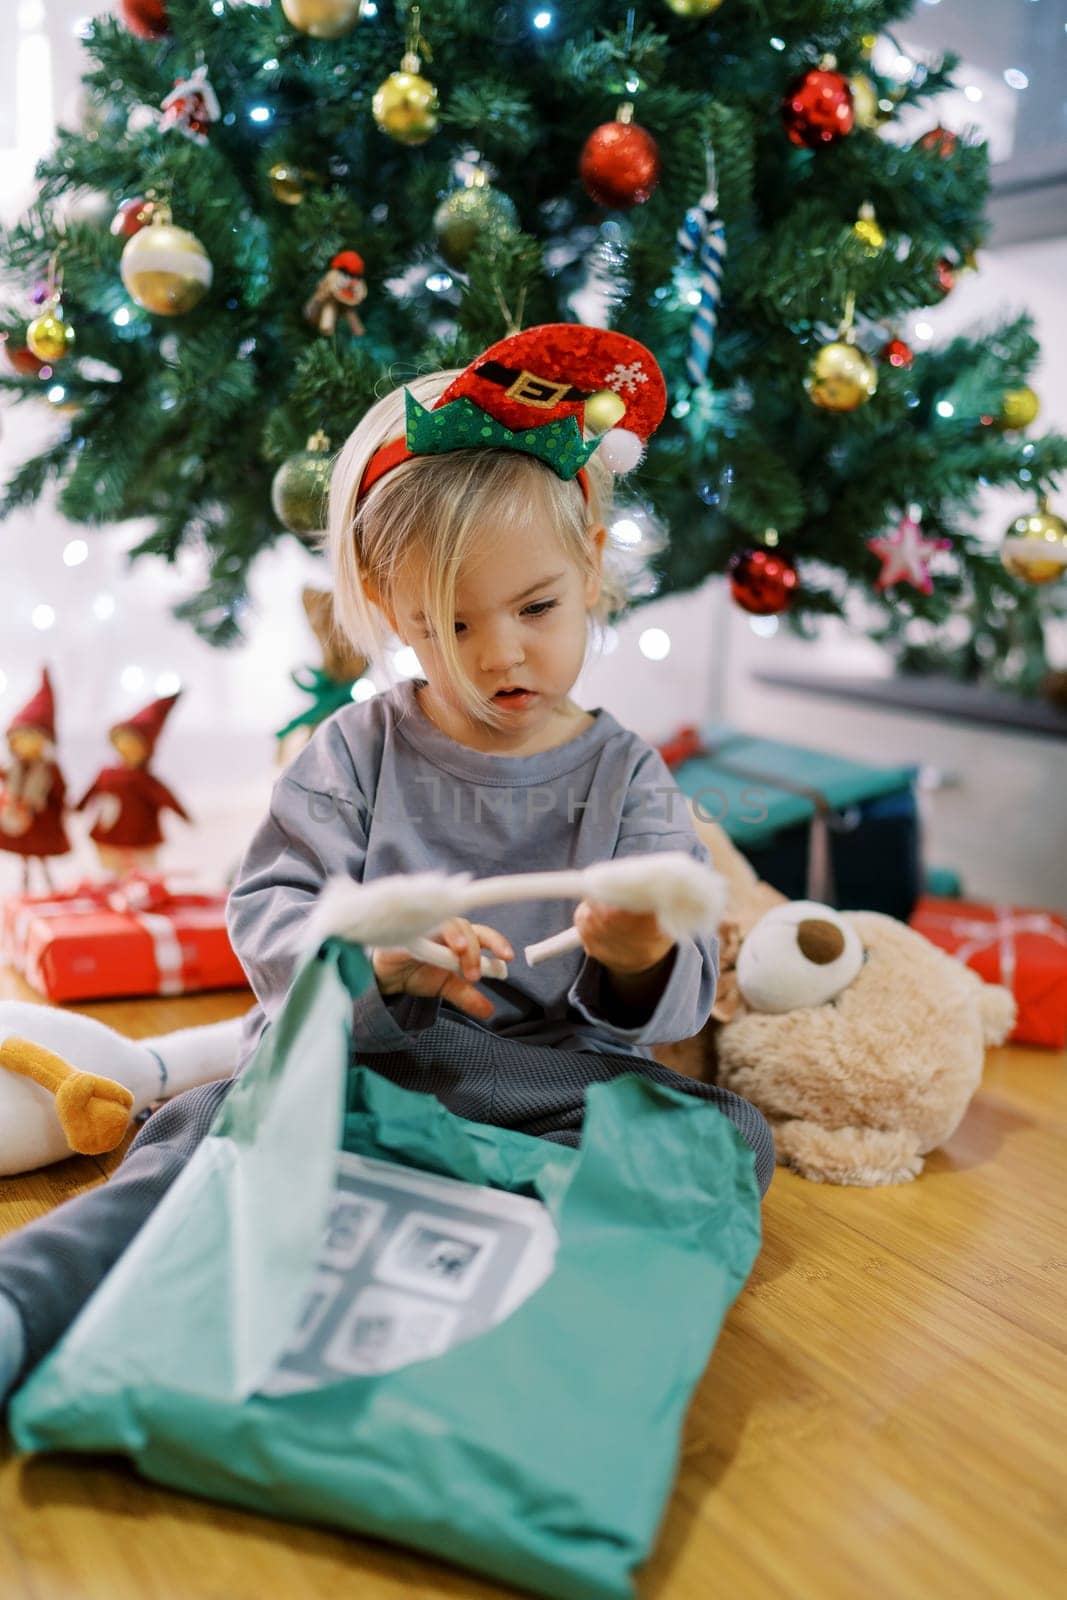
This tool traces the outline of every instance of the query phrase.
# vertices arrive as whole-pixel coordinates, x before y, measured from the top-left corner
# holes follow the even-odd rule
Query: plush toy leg
[[[0,1067],[35,1081],[55,1096],[57,1115],[72,1150],[87,1155],[102,1154],[116,1148],[127,1130],[134,1097],[126,1088],[112,1080],[77,1070],[56,1054],[25,1039],[8,1037],[0,1046]]]
[[[180,1029],[164,1035],[137,1041],[138,1045],[151,1051],[166,1073],[163,1083],[156,1085],[144,1103],[157,1099],[170,1098],[189,1089],[233,1074],[237,1063],[244,1022],[242,1016],[225,1021]]]
[[[801,1120],[793,1120],[773,1125],[778,1164],[788,1165],[809,1181],[855,1186],[877,1186],[911,1181],[922,1171],[923,1160],[914,1137],[901,1132],[855,1127],[828,1129],[818,1124]]]

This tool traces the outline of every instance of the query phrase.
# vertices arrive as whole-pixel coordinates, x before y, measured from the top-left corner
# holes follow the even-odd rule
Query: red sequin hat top
[[[583,463],[600,447],[612,471],[625,471],[636,465],[666,410],[666,390],[660,367],[646,347],[624,334],[577,324],[547,324],[499,340],[470,364],[428,410],[407,394],[406,434],[379,448],[366,467],[359,491],[362,497],[387,471],[413,456],[470,448],[506,448],[537,456],[563,479],[577,477],[587,495]],[[604,393],[614,395],[620,408],[618,424],[599,439],[583,440],[586,401]]]

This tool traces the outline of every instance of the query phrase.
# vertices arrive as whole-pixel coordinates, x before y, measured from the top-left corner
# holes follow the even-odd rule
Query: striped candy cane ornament
[[[677,242],[686,255],[696,255],[699,272],[700,299],[693,318],[686,368],[689,379],[695,385],[702,383],[706,378],[717,323],[726,249],[725,228],[716,213],[718,201],[713,152],[709,149],[707,159],[707,187],[699,202],[687,212],[677,235]]]

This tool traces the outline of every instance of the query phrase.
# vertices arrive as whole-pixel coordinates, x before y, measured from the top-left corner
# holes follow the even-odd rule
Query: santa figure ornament
[[[175,694],[156,700],[110,729],[109,738],[120,757],[121,765],[103,768],[74,808],[82,812],[95,800],[95,817],[90,832],[103,870],[118,875],[154,867],[163,836],[158,819],[162,810],[172,810],[187,822],[192,820],[179,801],[147,768],[165,721],[180,695]]]
[[[48,858],[69,853],[71,847],[63,822],[66,786],[54,757],[55,737],[55,699],[47,670],[43,669],[40,688],[12,720],[6,731],[11,760],[0,772],[0,848],[23,857],[22,881],[23,893],[30,893],[30,861],[36,859],[47,890],[55,888],[46,863]]]
[[[322,277],[304,308],[304,317],[321,335],[330,336],[334,333],[339,315],[343,316],[355,338],[362,337],[365,331],[364,325],[354,309],[365,300],[367,292],[363,259],[355,250],[345,250],[332,257],[328,272]]]
[[[206,66],[200,64],[188,79],[179,79],[172,90],[161,103],[160,127],[165,130],[174,128],[193,141],[203,145],[207,144],[207,130],[221,115],[220,105],[208,79]]]

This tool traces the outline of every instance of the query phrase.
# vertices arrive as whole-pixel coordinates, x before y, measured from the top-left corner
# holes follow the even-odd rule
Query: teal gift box
[[[351,1059],[351,1002],[375,979],[362,949],[330,939],[300,973],[288,998],[184,1171],[54,1350],[38,1365],[12,1401],[8,1423],[20,1451],[123,1452],[146,1477],[199,1496],[394,1541],[557,1600],[621,1600],[633,1594],[633,1573],[651,1552],[676,1470],[684,1416],[730,1306],[746,1280],[760,1245],[760,1203],[752,1152],[732,1123],[707,1103],[631,1074],[591,1087],[580,1149],[458,1118],[433,1097],[402,1089]],[[548,1278],[498,1324],[425,1360],[292,1393],[262,1393],[298,1326],[331,1203],[341,1152],[532,1198],[547,1207],[559,1239]]]
[[[869,909],[906,919],[921,890],[920,842],[914,766],[875,766],[800,745],[752,736],[726,725],[687,726],[658,748],[699,817],[719,823],[764,879],[792,899],[808,899],[846,909]]]

